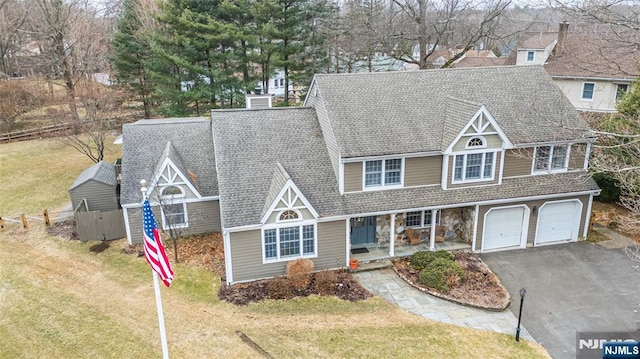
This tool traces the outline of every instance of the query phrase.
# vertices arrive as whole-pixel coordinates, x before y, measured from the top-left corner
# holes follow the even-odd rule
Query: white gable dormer
[[[188,174],[184,174],[170,158],[165,158],[159,167],[159,169],[149,189],[148,193],[155,193],[156,188],[158,193],[163,193],[164,189],[168,187],[174,187],[181,190],[185,199],[201,199],[203,195],[197,190]]]
[[[486,107],[483,104],[479,109],[449,145],[444,152],[446,154],[468,150],[474,150],[486,148],[491,149],[504,149],[513,148],[512,144]]]

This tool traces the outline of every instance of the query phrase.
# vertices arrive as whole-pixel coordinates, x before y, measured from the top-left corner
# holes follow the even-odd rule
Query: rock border
[[[478,305],[473,304],[461,301],[434,290],[429,289],[423,286],[419,285],[415,283],[397,270],[395,263],[394,262],[392,267],[395,273],[408,284],[420,291],[440,299],[446,300],[454,303],[468,307],[486,310],[494,312],[501,312],[505,310],[510,306],[512,298],[510,294],[502,284],[497,276],[490,270],[484,261],[482,262],[490,273],[495,276],[499,283],[505,290],[507,297],[506,304],[500,307],[489,307]]]

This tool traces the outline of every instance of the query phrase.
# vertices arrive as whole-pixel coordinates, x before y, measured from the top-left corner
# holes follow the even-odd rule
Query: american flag
[[[167,256],[159,234],[154,216],[148,199],[145,199],[143,206],[143,222],[144,244],[144,250],[145,258],[166,286],[169,287],[174,278],[174,274]]]

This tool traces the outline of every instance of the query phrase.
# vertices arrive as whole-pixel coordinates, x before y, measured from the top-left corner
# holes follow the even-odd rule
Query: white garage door
[[[525,209],[522,207],[511,207],[513,208],[492,209],[486,214],[485,218],[483,242],[482,251],[492,250],[518,246],[520,246],[523,233],[523,224]]]
[[[553,242],[573,240],[577,239],[578,228],[580,219],[581,205],[576,201],[545,203],[539,210],[537,226],[537,232],[535,244],[543,244]]]

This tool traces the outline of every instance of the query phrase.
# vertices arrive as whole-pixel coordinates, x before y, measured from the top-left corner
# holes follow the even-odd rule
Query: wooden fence
[[[73,211],[50,212],[45,209],[41,215],[29,214],[22,214],[18,217],[0,216],[0,230],[4,230],[6,225],[15,224],[20,224],[24,228],[28,230],[30,223],[36,223],[41,222],[48,226],[52,223],[73,219]]]
[[[111,211],[95,211],[83,212],[81,211],[74,213],[76,226],[76,230],[81,241],[98,240],[109,240],[122,238],[126,236],[126,232],[122,210],[115,210]]]

